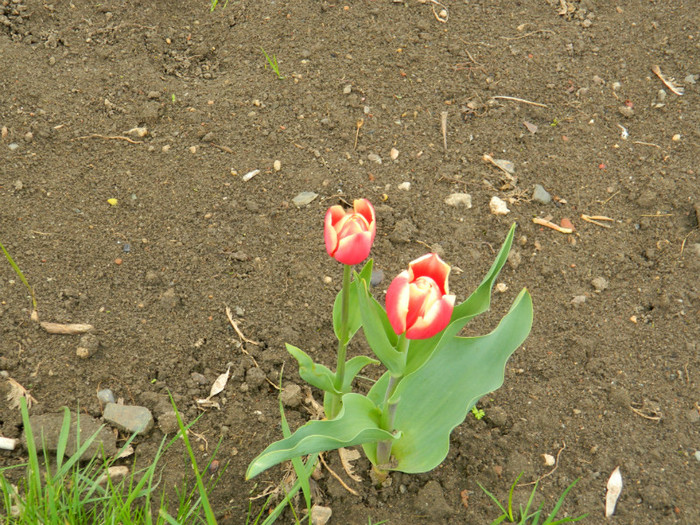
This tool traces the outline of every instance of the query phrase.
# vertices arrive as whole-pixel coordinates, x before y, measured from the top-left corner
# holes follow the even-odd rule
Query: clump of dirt
[[[231,378],[218,400],[195,424],[197,453],[206,461],[219,439],[218,459],[229,467],[211,497],[221,522],[244,523],[249,497],[281,483],[284,468],[274,468],[249,483],[242,478],[249,461],[280,434],[276,387],[284,365],[284,382],[302,384],[283,343],[295,344],[328,366],[334,366],[334,339],[329,311],[341,282],[339,266],[324,253],[322,219],[327,206],[365,196],[377,206],[379,229],[372,256],[386,277],[375,289],[380,301],[392,277],[429,249],[453,265],[450,287],[462,300],[476,287],[512,222],[518,222],[517,241],[490,314],[468,326],[466,336],[489,331],[524,285],[536,301],[533,334],[507,364],[504,387],[480,401],[485,419],[469,418],[453,432],[450,455],[439,469],[421,475],[394,474],[390,488],[373,488],[365,460],[356,463],[364,482],[344,481],[360,495],[352,495],[327,472],[317,483],[318,503],[332,508],[336,523],[487,523],[499,513],[476,482],[502,497],[521,471],[525,483],[540,479],[537,498],[548,510],[571,481],[581,478],[562,506],[561,516],[589,513],[591,523],[602,521],[606,478],[619,465],[625,485],[615,513],[620,524],[692,523],[697,515],[699,331],[698,126],[698,16],[689,4],[649,3],[630,6],[581,1],[445,3],[447,22],[439,21],[430,4],[411,0],[338,4],[297,0],[251,4],[232,1],[210,13],[207,2],[43,3],[5,0],[0,8],[0,153],[0,238],[33,285],[42,320],[94,324],[97,351],[86,360],[75,356],[80,336],[50,335],[29,320],[29,294],[8,265],[0,264],[0,368],[37,398],[32,414],[52,413],[64,405],[102,417],[97,391],[108,387],[127,404],[147,406],[156,416],[156,428],[134,442],[140,461],[147,461],[170,426],[161,402],[170,391],[189,422],[201,414],[195,399],[206,398],[213,381],[231,365]],[[179,448],[167,456],[166,487],[191,475]],[[17,438],[22,430],[18,411],[1,404],[0,435]],[[293,428],[309,418],[304,403],[286,411]],[[572,224],[570,235],[532,222],[533,217]],[[24,451],[0,452],[0,467],[22,463]],[[488,204],[495,195],[507,203],[508,215],[492,215]],[[675,95],[651,69],[655,66],[685,92]],[[485,154],[512,163],[511,174],[483,160]],[[227,304],[242,334],[255,343],[242,341],[225,315]],[[292,200],[304,191],[318,196],[300,207]],[[261,49],[278,60],[280,78],[272,71]],[[335,454],[325,455],[331,469],[343,471]],[[559,458],[554,468],[545,464],[543,453]],[[350,352],[369,351],[358,338]],[[611,218],[588,223],[581,215]],[[532,486],[515,491],[522,500]]]

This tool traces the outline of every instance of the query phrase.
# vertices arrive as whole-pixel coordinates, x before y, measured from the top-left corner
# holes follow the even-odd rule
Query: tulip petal
[[[375,237],[376,231],[376,220],[375,211],[372,205],[369,200],[365,199],[358,199],[353,202],[353,206],[355,213],[360,215],[367,221],[368,225],[368,229],[371,233],[371,239],[373,243]]]
[[[403,271],[394,279],[387,290],[385,303],[388,318],[393,329],[399,335],[406,331],[406,318],[408,311],[410,297],[409,280],[409,275],[408,271]]]
[[[417,320],[406,332],[407,339],[426,339],[433,336],[448,326],[452,312],[454,308],[455,295],[445,295],[438,301],[434,303],[428,312],[422,317]]]
[[[368,257],[372,244],[372,240],[370,232],[361,232],[347,237],[341,237],[338,243],[338,246],[333,256],[337,260],[343,264],[352,265],[358,264]]]
[[[337,249],[338,243],[338,235],[335,226],[345,215],[345,212],[341,206],[333,206],[328,209],[325,217],[324,228],[324,238],[326,247],[328,254],[332,257]]]
[[[409,263],[409,271],[412,272],[414,280],[420,277],[430,277],[439,287],[442,295],[448,294],[448,279],[450,271],[450,266],[445,263],[436,253],[429,253]]]

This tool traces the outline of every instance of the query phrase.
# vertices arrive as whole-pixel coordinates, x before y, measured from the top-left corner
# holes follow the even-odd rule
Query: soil
[[[317,482],[317,503],[333,508],[331,523],[488,523],[500,514],[477,483],[503,498],[520,471],[522,483],[540,480],[535,501],[550,509],[567,485],[580,478],[562,506],[560,517],[589,513],[588,523],[603,523],[606,482],[618,465],[625,484],[612,523],[644,525],[699,522],[700,240],[698,58],[700,43],[696,2],[490,1],[444,1],[449,19],[439,21],[441,7],[412,0],[230,2],[210,12],[208,2],[85,2],[2,0],[0,24],[0,238],[33,286],[42,321],[92,323],[100,348],[87,360],[75,356],[80,336],[50,335],[30,320],[29,294],[8,264],[0,263],[0,369],[30,390],[37,401],[31,414],[55,413],[63,404],[100,418],[99,388],[109,388],[126,403],[153,409],[157,427],[134,443],[140,462],[152,457],[164,433],[157,406],[171,391],[188,422],[200,414],[194,399],[206,397],[212,382],[231,365],[229,384],[194,427],[198,459],[205,464],[220,439],[217,459],[228,466],[211,498],[221,523],[245,523],[251,497],[280,484],[285,468],[273,468],[252,481],[244,481],[245,466],[270,442],[280,437],[277,382],[302,384],[284,342],[299,346],[332,368],[335,345],[329,311],[341,280],[341,267],[324,252],[322,225],[326,207],[366,196],[376,205],[379,229],[372,256],[386,277],[374,290],[380,300],[392,277],[427,250],[439,251],[453,267],[450,287],[462,301],[478,284],[513,221],[519,224],[512,255],[499,280],[508,290],[495,294],[492,311],[468,326],[467,334],[490,331],[522,287],[530,289],[536,306],[533,333],[507,364],[504,387],[479,401],[486,418],[469,417],[452,434],[451,451],[441,467],[421,475],[394,474],[389,488],[373,488],[365,459],[356,464],[362,483],[344,479],[360,496],[352,495],[327,473]],[[179,444],[164,458],[165,487],[193,477]],[[1,403],[0,435],[19,438],[22,428],[19,411]],[[577,231],[567,235],[532,223],[533,217],[569,218]],[[285,409],[293,428],[310,418],[304,404]],[[446,205],[445,198],[460,191],[471,194],[472,208]],[[22,463],[26,451],[0,452],[0,467]],[[505,199],[511,213],[498,217],[488,209],[493,195]],[[654,64],[686,92],[676,95],[651,71]],[[513,177],[482,159],[484,154],[514,163]],[[534,184],[541,184],[554,198],[548,205],[532,199]],[[243,335],[256,343],[242,343],[226,317],[227,304]],[[310,204],[296,206],[292,199],[303,191],[319,194]],[[580,219],[582,214],[612,217],[601,226]],[[280,77],[269,66],[262,50],[278,61]],[[359,336],[349,352],[369,352]],[[342,472],[336,454],[326,455],[332,469]],[[556,468],[544,464],[543,453],[558,458]],[[522,502],[533,486],[515,490]],[[446,111],[446,148],[440,123]]]

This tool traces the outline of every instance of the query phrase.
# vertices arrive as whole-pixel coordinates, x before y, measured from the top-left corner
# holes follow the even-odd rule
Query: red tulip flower
[[[455,296],[449,295],[448,282],[450,268],[436,253],[429,253],[409,263],[409,269],[399,274],[391,283],[386,295],[386,307],[388,318],[394,331],[400,335],[405,333],[407,339],[428,339],[448,326],[454,306]]]
[[[342,207],[338,205],[330,207],[325,215],[324,235],[326,248],[329,255],[344,264],[349,265],[358,264],[368,257],[376,232],[375,210],[367,199],[354,200],[353,211],[347,211]]]

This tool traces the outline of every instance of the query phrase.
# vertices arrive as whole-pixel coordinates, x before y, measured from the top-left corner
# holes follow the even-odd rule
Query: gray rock
[[[291,200],[297,207],[299,207],[307,205],[317,198],[319,194],[312,192],[301,192]]]
[[[374,153],[370,153],[367,157],[369,161],[373,162],[377,164],[382,164],[382,158],[378,155]]]
[[[149,91],[147,95],[149,99],[156,100],[160,99],[161,95],[162,94],[158,91],[152,90],[153,91]]]
[[[444,496],[443,489],[437,481],[431,480],[426,483],[418,492],[417,496],[414,502],[415,509],[418,513],[425,514],[432,517],[437,520],[443,520],[454,514],[453,509],[448,504]]]
[[[146,408],[141,406],[125,405],[120,405],[113,403],[108,403],[105,407],[103,415],[104,420],[115,426],[121,430],[131,434],[134,433],[145,435],[152,429],[154,422],[151,412]]]
[[[444,201],[447,205],[456,207],[459,206],[463,206],[467,208],[472,208],[472,198],[470,194],[466,193],[453,193],[447,197]]]
[[[113,392],[109,389],[103,389],[97,392],[97,397],[101,404],[114,403],[115,401],[115,397]]]
[[[383,281],[384,277],[384,273],[382,270],[378,269],[379,270],[373,270],[371,276],[370,281],[370,285],[373,286],[377,286]]]
[[[94,435],[96,436],[90,445],[81,456],[81,460],[85,461],[90,459],[103,450],[106,456],[112,456],[117,452],[115,435],[96,420],[84,414],[77,415],[71,412],[70,414],[71,420],[69,437],[66,448],[66,455],[71,456],[76,453],[79,447],[76,441],[76,431],[79,423],[81,445]],[[40,447],[43,441],[47,450],[53,452],[57,450],[58,441],[64,418],[64,412],[30,416],[29,420],[35,443]],[[22,436],[22,442],[26,448],[26,430]]]
[[[292,408],[298,407],[302,401],[302,394],[300,386],[294,383],[290,383],[285,386],[280,396],[280,400],[282,401],[283,405]]]
[[[542,185],[536,184],[534,187],[532,199],[543,204],[549,204],[552,199],[550,194],[546,191]]]
[[[204,385],[208,384],[209,382],[205,376],[204,375],[197,372],[192,372],[190,376],[197,384]]]

